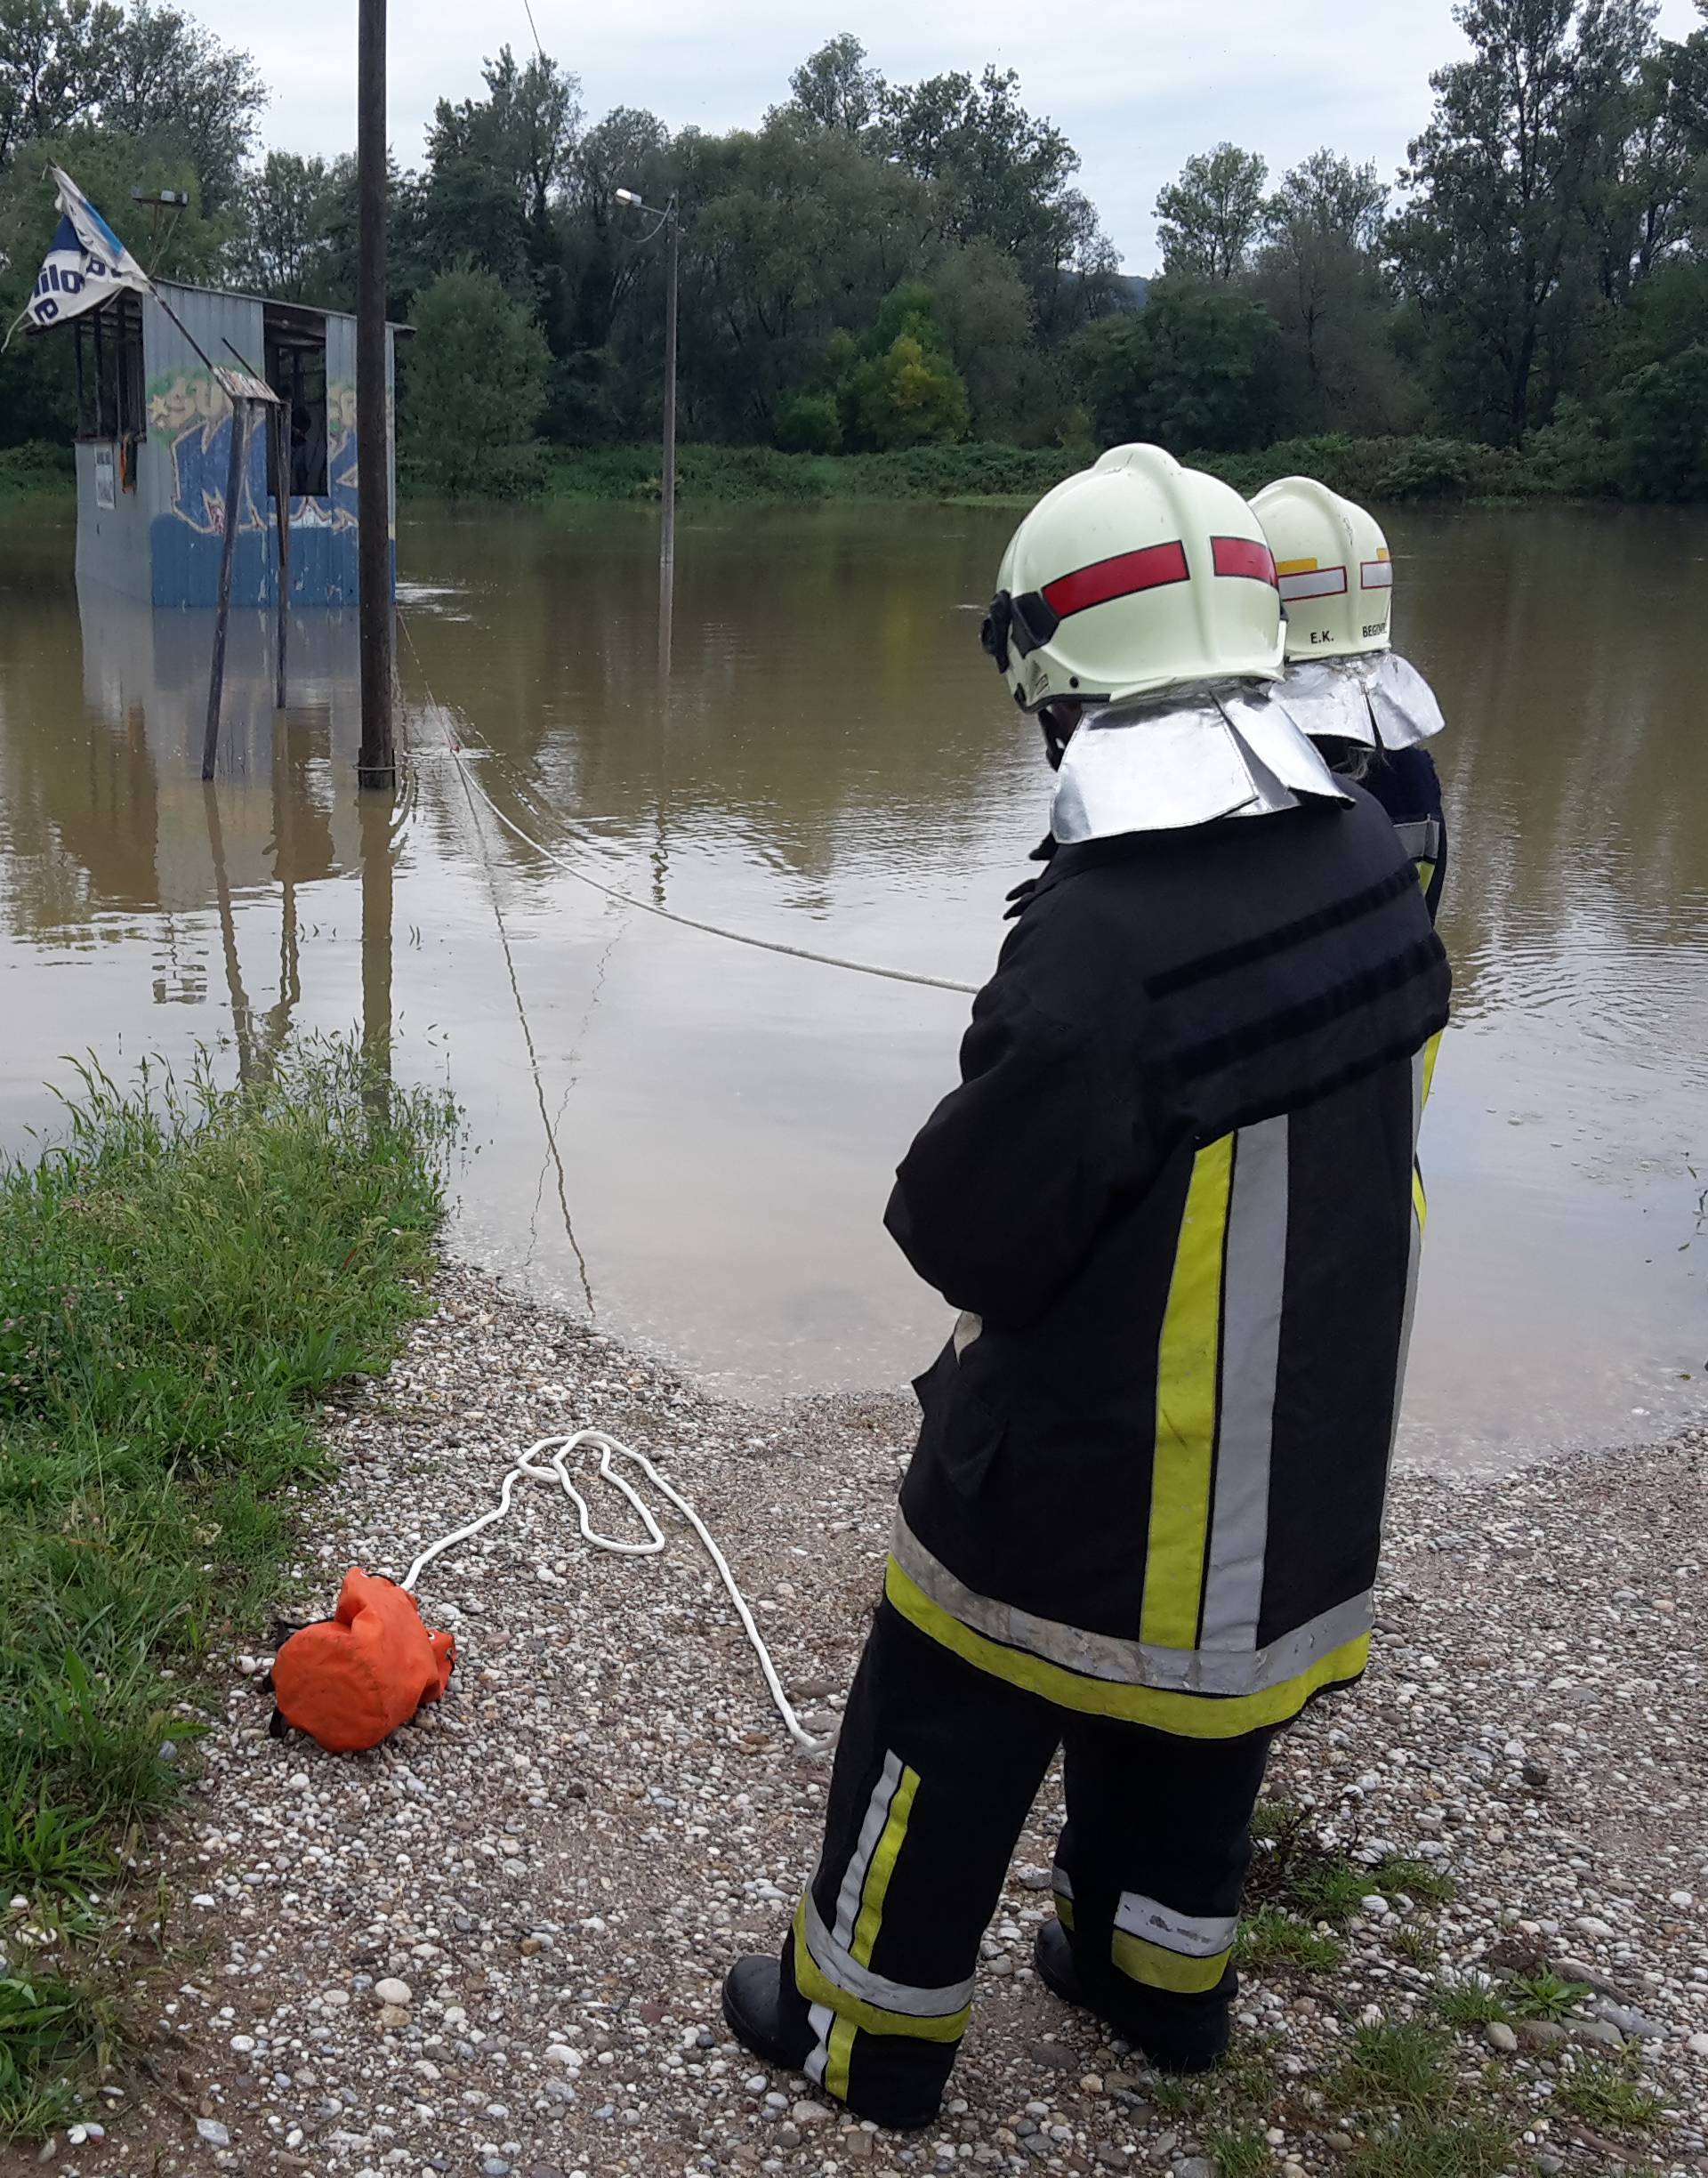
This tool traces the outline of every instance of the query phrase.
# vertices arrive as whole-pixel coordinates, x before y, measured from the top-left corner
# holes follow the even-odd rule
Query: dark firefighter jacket
[[[1433,759],[1424,747],[1414,746],[1399,750],[1377,752],[1362,784],[1387,811],[1417,870],[1431,921],[1436,919],[1446,876],[1447,851],[1446,829],[1439,778]]]
[[[1351,804],[1062,847],[1026,899],[962,1045],[963,1082],[928,1120],[900,1167],[886,1223],[918,1272],[963,1313],[950,1343],[918,1385],[922,1433],[904,1488],[885,1593],[903,1616],[971,1661],[1063,1705],[1197,1737],[1229,1737],[1285,1719],[1316,1690],[1362,1670],[1424,1206],[1413,1158],[1429,1058],[1446,1017],[1450,975],[1411,863],[1378,804],[1355,788]]]

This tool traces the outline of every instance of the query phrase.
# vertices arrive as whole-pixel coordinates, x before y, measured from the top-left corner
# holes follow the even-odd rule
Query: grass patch
[[[1390,1900],[1403,1894],[1415,1905],[1434,1908],[1454,1895],[1452,1879],[1421,1858],[1395,1853],[1369,1867],[1354,1861],[1348,1853],[1325,1843],[1312,1827],[1307,1813],[1286,1803],[1265,1802],[1255,1811],[1253,1830],[1259,1845],[1245,1892],[1251,1909],[1277,1908],[1308,1923],[1325,1923],[1335,1928],[1344,1927],[1357,1913],[1364,1897],[1375,1893]]]
[[[1444,2024],[1455,2029],[1470,2030],[1495,2022],[1512,2023],[1516,2016],[1500,1985],[1481,1980],[1470,1980],[1444,1986],[1437,1991],[1434,2001],[1436,2013]]]
[[[1397,1932],[1392,1940],[1395,1954],[1411,1965],[1424,1971],[1431,1971],[1438,1962],[1439,1951],[1436,1939],[1424,1928],[1409,1924]]]
[[[78,2077],[103,2059],[110,2037],[111,2005],[85,1985],[51,1976],[0,1973],[0,2139],[40,2134],[64,2122],[77,2108]]]
[[[146,1069],[130,1092],[90,1071],[60,1133],[34,1161],[0,1164],[0,1895],[24,1894],[31,1910],[0,1935],[11,2001],[0,2012],[0,2125],[23,2128],[68,2059],[95,2045],[83,1998],[42,1994],[23,1936],[52,1934],[57,1957],[100,1926],[99,1893],[117,1876],[133,1824],[170,1801],[193,1764],[198,1674],[218,1634],[262,1617],[292,1541],[294,1492],[327,1472],[308,1403],[342,1376],[384,1367],[429,1270],[454,1120],[444,1099],[380,1089],[348,1045],[299,1045],[266,1081],[225,1090],[200,1066],[187,1084]]]
[[[1360,2142],[1342,2166],[1349,2178],[1497,2178],[1511,2167],[1517,2127],[1484,2114],[1442,2119],[1416,2111],[1406,2114],[1391,2130]]]
[[[1363,2118],[1366,2135],[1349,2158],[1346,2167],[1358,2178],[1494,2178],[1508,2166],[1521,2119],[1506,2120],[1471,2097],[1455,2075],[1451,2038],[1442,2028],[1413,2021],[1358,2029],[1345,2060],[1326,2085],[1330,2104]]]
[[[1237,1946],[1238,1964],[1255,1972],[1290,1967],[1315,1972],[1332,1972],[1344,1962],[1344,1948],[1336,1938],[1314,1930],[1275,1907],[1264,1907],[1243,1919]]]
[[[1555,2092],[1556,2104],[1589,2123],[1627,2131],[1645,2132],[1655,2125],[1663,2106],[1658,2096],[1631,2068],[1608,2060],[1578,2055],[1569,2071],[1563,2070]]]
[[[1211,2127],[1206,2135],[1206,2146],[1221,2178],[1261,2178],[1273,2169],[1275,2158],[1264,2127],[1250,2122]]]

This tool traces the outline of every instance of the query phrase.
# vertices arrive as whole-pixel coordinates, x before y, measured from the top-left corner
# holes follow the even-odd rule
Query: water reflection
[[[401,1073],[448,1077],[469,1109],[476,1151],[457,1206],[463,1246],[572,1308],[748,1390],[900,1380],[932,1347],[941,1322],[881,1232],[892,1162],[952,1073],[965,1001],[723,944],[622,908],[576,875],[761,937],[973,982],[995,957],[1003,896],[1043,827],[1049,777],[977,651],[977,614],[1011,518],[985,510],[742,511],[684,524],[672,585],[660,586],[652,515],[604,507],[568,517],[415,522],[402,537],[407,794],[399,807],[356,794],[357,676],[354,621],[305,614],[292,624],[290,707],[273,711],[270,621],[235,619],[218,782],[206,795],[197,778],[211,617],[152,614],[70,593],[66,544],[0,522],[0,954],[24,1028],[0,1057],[0,1133],[15,1141],[60,1053],[94,1045],[117,1060],[222,1030],[243,1069],[264,1068],[288,1027],[351,1028]],[[1459,1006],[1428,1124],[1432,1226],[1405,1441],[1429,1456],[1647,1431],[1698,1402],[1705,1308],[1699,1187],[1708,1067],[1708,783],[1696,747],[1692,609],[1708,546],[1702,516],[1567,511],[1408,515],[1393,520],[1403,643],[1436,682],[1453,725],[1441,747],[1454,849],[1443,927],[1459,973]],[[469,791],[475,778],[516,832]]]

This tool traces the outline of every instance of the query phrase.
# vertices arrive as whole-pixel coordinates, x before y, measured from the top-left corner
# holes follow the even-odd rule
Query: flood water
[[[399,544],[407,635],[399,650],[411,764],[396,811],[356,795],[355,628],[340,615],[295,622],[290,707],[274,717],[266,625],[236,625],[218,786],[198,783],[210,616],[156,614],[74,588],[71,524],[0,518],[0,1144],[51,1122],[69,1055],[92,1052],[112,1070],[222,1039],[230,1065],[257,1062],[293,1027],[385,1029],[399,1076],[449,1081],[470,1114],[471,1157],[458,1182],[458,1246],[540,1293],[744,1394],[899,1383],[939,1343],[945,1313],[887,1242],[880,1219],[893,1163],[954,1071],[966,997],[817,964],[675,927],[583,881],[767,940],[971,984],[995,957],[1003,897],[1045,826],[1050,776],[975,641],[1010,514],[913,508],[692,512],[683,519],[667,659],[661,655],[654,521],[644,511],[405,520]],[[1654,1433],[1704,1407],[1708,1345],[1708,801],[1701,617],[1708,585],[1708,516],[1568,509],[1394,515],[1398,631],[1441,696],[1453,857],[1442,925],[1458,987],[1423,1139],[1432,1209],[1403,1443],[1414,1457],[1455,1464]],[[475,785],[546,854],[495,820]]]

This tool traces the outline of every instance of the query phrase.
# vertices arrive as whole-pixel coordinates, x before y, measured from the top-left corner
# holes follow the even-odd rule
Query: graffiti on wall
[[[148,404],[149,432],[164,446],[170,472],[169,513],[200,536],[223,535],[225,491],[230,453],[231,408],[206,370],[182,367],[149,381]],[[355,387],[350,381],[333,381],[327,388],[327,496],[292,498],[292,528],[353,531],[356,527]],[[238,531],[265,528],[271,520],[265,500],[265,452],[257,445],[248,462],[240,504]]]

